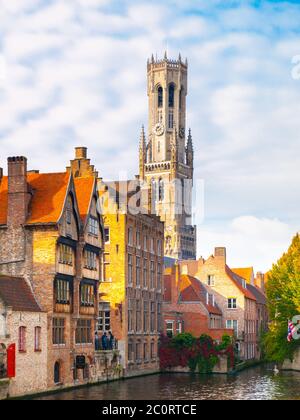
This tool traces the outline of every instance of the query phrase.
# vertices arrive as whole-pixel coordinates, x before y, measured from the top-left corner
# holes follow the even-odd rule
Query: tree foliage
[[[268,301],[269,314],[271,323],[269,332],[263,337],[264,350],[268,359],[273,361],[280,362],[287,358],[292,360],[295,350],[299,348],[300,342],[294,340],[289,344],[287,340],[287,334],[288,320],[292,320],[295,315],[300,315],[300,238],[297,234],[293,240],[291,245],[288,250],[273,267],[269,274],[266,289]]]

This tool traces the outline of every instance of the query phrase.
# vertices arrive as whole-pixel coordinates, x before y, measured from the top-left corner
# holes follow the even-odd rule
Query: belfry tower
[[[148,137],[143,126],[140,138],[139,156],[140,180],[145,181],[150,197],[149,202],[152,212],[160,216],[165,223],[165,256],[176,259],[196,259],[196,227],[191,225],[192,193],[194,161],[194,155],[191,131],[186,135],[186,108],[188,63],[182,61],[181,56],[176,60],[169,60],[166,53],[163,60],[155,60],[153,56],[147,63],[148,81],[149,114],[148,123]]]

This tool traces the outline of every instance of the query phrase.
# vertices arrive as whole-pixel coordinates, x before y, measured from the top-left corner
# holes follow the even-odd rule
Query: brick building
[[[143,214],[140,208],[137,214],[130,210],[130,200],[138,190],[138,184],[134,182],[118,182],[107,184],[101,184],[100,189],[105,192],[103,199],[109,206],[109,211],[104,214],[105,236],[105,260],[104,264],[105,274],[103,281],[100,286],[100,311],[99,328],[102,332],[111,328],[118,341],[118,347],[121,352],[123,365],[127,375],[142,371],[157,371],[159,367],[158,354],[158,343],[161,327],[162,308],[163,276],[164,224],[155,216]]]
[[[37,303],[29,286],[24,279],[12,277],[0,276],[0,379],[5,380],[9,374],[10,380],[0,384],[0,399],[8,396],[13,397],[46,390],[47,388],[47,314],[43,312]],[[15,346],[8,365],[8,353],[11,346]]]
[[[226,248],[216,248],[214,254],[206,260],[202,258],[197,261],[185,261],[180,264],[187,272],[200,280],[203,284],[208,292],[214,294],[217,305],[221,309],[225,323],[224,327],[234,329],[238,348],[241,359],[249,360],[259,358],[260,354],[259,348],[257,327],[259,322],[258,317],[258,300],[256,294],[252,288],[243,277],[232,271],[228,266],[226,260]],[[266,311],[263,299],[261,296],[260,303]],[[257,288],[257,293],[263,294],[263,292]]]
[[[40,308],[47,313],[48,350],[47,357],[47,384],[48,388],[84,383],[89,380],[90,370],[94,362],[94,334],[98,312],[98,289],[102,271],[101,264],[103,249],[103,232],[102,219],[97,209],[97,192],[95,176],[75,179],[70,171],[61,173],[43,174],[27,171],[27,161],[25,157],[8,158],[8,176],[0,176],[0,274],[8,276],[16,276],[24,278],[31,289]]]
[[[214,339],[220,341],[225,334],[233,336],[233,330],[224,328],[223,316],[221,311],[217,304],[214,293],[209,293],[198,279],[189,275],[182,271],[181,265],[176,265],[172,268],[165,269],[164,284],[164,295],[163,310],[164,332],[167,335],[172,336],[182,332],[188,332],[193,334],[194,336],[199,337],[203,334],[208,334]]]

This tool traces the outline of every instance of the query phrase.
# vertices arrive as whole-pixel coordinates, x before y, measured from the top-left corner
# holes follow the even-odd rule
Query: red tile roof
[[[222,315],[221,311],[218,307],[211,304],[207,304],[206,297],[206,290],[199,280],[191,276],[180,274],[179,291],[179,303],[195,302],[201,302],[206,308],[209,313],[213,314]],[[166,271],[168,274],[165,274],[164,279],[164,288],[165,286],[164,301],[167,302],[171,302],[172,298],[171,293],[172,281],[175,281],[175,274],[169,274],[170,271]]]
[[[49,174],[29,173],[27,179],[33,194],[29,207],[29,213],[27,221],[27,224],[40,224],[57,223],[62,213],[70,178],[70,174],[66,173],[53,173]],[[8,178],[3,176],[0,186],[0,225],[5,225],[7,222],[8,186]]]
[[[84,178],[75,178],[74,182],[75,184],[75,188],[78,204],[80,216],[83,222],[85,222],[85,221],[90,209],[91,200],[96,180],[94,177],[88,177]]]
[[[253,267],[247,267],[245,268],[232,268],[231,271],[232,271],[240,277],[241,277],[246,280],[248,284],[252,284],[252,281],[254,277],[254,274]]]
[[[42,312],[29,286],[23,278],[19,278],[3,276],[0,276],[0,297],[4,302],[7,306],[12,307],[13,311],[30,312]]]
[[[248,286],[246,283],[246,288],[243,287],[243,280],[246,281],[235,273],[227,266],[226,267],[226,274],[239,289],[244,295],[247,298],[256,301],[256,299],[255,297],[250,291],[247,287]]]

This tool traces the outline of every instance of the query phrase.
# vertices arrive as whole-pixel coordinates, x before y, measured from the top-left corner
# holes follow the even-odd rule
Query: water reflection
[[[250,369],[243,372],[236,376],[230,376],[216,375],[208,376],[181,374],[167,374],[144,377],[90,387],[58,394],[41,398],[41,399],[78,400],[181,400],[187,399],[192,400],[270,400],[287,399],[300,400],[300,373],[296,372],[283,372],[277,375],[270,369],[263,367]]]

